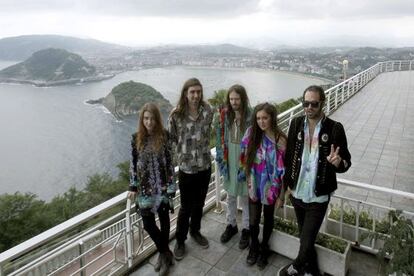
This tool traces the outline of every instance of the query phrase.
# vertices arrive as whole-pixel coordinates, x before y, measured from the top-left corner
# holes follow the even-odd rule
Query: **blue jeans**
[[[315,245],[316,238],[324,218],[328,205],[329,201],[322,203],[305,203],[301,200],[291,196],[290,198],[296,214],[298,224],[300,241],[300,248],[297,256],[293,263],[293,264],[298,270],[310,273],[314,275],[319,275],[319,270]]]

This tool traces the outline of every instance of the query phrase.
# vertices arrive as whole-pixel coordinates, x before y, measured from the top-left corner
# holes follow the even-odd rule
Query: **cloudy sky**
[[[246,46],[267,47],[276,45],[307,46],[414,46],[414,0],[249,0],[119,0],[115,1],[97,0],[0,0],[0,38],[29,34],[57,34],[96,39],[131,46],[149,46],[163,44],[198,44],[233,43]]]

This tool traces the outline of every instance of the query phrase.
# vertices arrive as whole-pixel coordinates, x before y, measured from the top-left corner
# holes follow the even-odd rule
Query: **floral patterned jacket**
[[[132,135],[131,145],[132,155],[130,165],[130,183],[129,190],[137,193],[136,201],[138,209],[149,209],[154,213],[156,213],[161,202],[168,203],[168,196],[175,193],[176,190],[174,178],[174,168],[172,160],[171,141],[170,137],[167,131],[165,131],[167,140],[162,146],[159,152],[155,152],[149,145],[148,138],[144,143],[143,149],[139,151],[137,150],[136,141],[136,133]]]

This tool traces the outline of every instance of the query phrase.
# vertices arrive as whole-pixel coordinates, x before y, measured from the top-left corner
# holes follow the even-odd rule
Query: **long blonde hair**
[[[155,151],[159,151],[164,143],[166,138],[165,132],[163,126],[160,111],[157,105],[153,103],[146,103],[141,109],[139,115],[138,129],[137,133],[136,144],[138,150],[141,150],[143,148],[145,140],[148,138],[149,134],[143,122],[145,111],[149,112],[153,115],[155,120],[155,125],[151,137],[152,141],[154,142],[153,145]]]

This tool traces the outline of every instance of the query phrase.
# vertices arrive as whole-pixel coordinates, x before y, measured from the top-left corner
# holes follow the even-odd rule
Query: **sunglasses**
[[[313,108],[318,108],[320,104],[320,102],[315,101],[309,102],[311,101],[304,101],[302,104],[302,105],[304,108],[308,108],[309,106]]]

